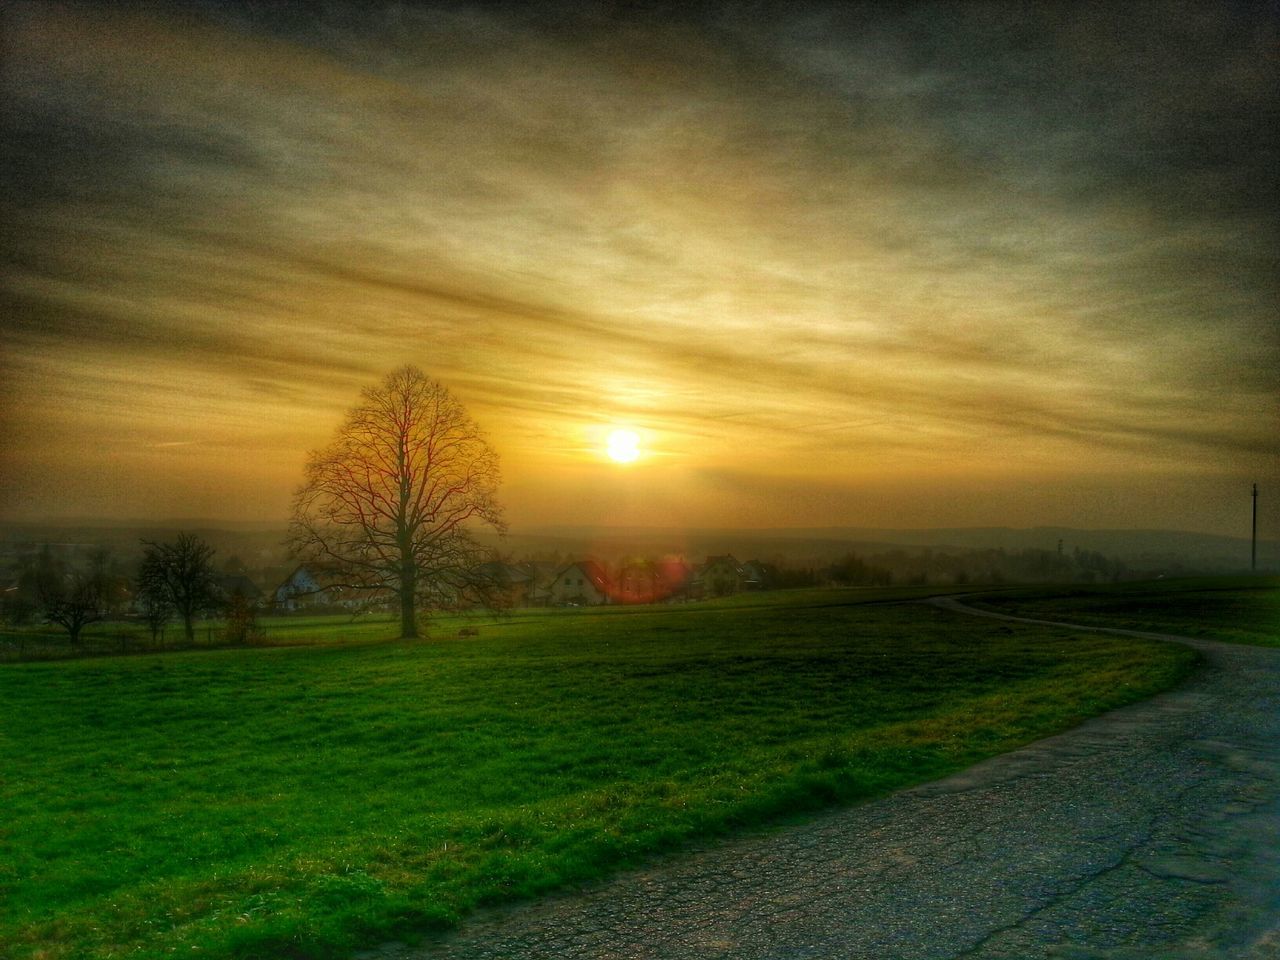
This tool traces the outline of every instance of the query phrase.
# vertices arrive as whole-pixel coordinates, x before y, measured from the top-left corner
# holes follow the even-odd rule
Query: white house
[[[612,588],[607,574],[597,562],[590,560],[574,562],[557,573],[549,588],[549,602],[553,605],[596,605],[609,603]]]
[[[332,602],[318,578],[306,564],[297,567],[275,590],[273,596],[274,603],[277,609],[292,611],[306,607],[327,605]]]
[[[386,592],[369,587],[362,587],[348,584],[338,569],[322,563],[300,564],[273,592],[272,599],[277,610],[292,611],[315,607],[340,607],[354,610],[378,604],[386,600]]]

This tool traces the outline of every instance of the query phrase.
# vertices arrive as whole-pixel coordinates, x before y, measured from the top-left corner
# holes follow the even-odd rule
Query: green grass
[[[892,591],[818,591],[676,607],[530,612],[480,627],[480,638],[461,640],[446,622],[432,642],[226,650],[4,665],[0,678],[0,956],[21,958],[338,956],[359,945],[451,925],[475,907],[586,881],[684,843],[883,793],[950,772],[1172,685],[1193,666],[1192,652],[1164,644],[957,617],[928,607],[867,604]]]
[[[27,660],[69,659],[90,656],[110,656],[124,653],[155,652],[147,627],[139,621],[110,620],[86,626],[77,645],[70,644],[65,630],[56,626],[41,624],[17,628],[0,626],[0,663]],[[347,615],[310,616],[306,615],[263,616],[258,619],[263,644],[274,646],[304,644],[348,644],[385,640],[398,634],[399,620],[384,614],[367,614],[354,617]],[[227,646],[224,620],[199,620],[195,625],[194,647],[214,648]],[[182,623],[169,622],[158,650],[175,650],[185,646]]]
[[[1280,576],[1190,578],[1065,588],[1021,588],[970,598],[968,602],[1002,612],[1036,618],[1172,634],[1262,646],[1280,646]]]

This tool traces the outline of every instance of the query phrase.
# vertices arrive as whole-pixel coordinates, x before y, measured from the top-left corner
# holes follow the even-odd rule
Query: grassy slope
[[[43,958],[170,955],[235,956],[328,955],[378,938],[451,922],[476,905],[589,879],[684,840],[875,794],[945,773],[1173,684],[1193,663],[1190,652],[1164,645],[957,618],[929,608],[855,604],[873,593],[780,594],[711,606],[527,614],[482,629],[480,640],[217,651],[0,667],[0,904],[0,955]]]
[[[1193,578],[1062,588],[1020,588],[968,600],[997,611],[1028,617],[1182,635],[1264,646],[1280,646],[1280,577],[1269,576]]]

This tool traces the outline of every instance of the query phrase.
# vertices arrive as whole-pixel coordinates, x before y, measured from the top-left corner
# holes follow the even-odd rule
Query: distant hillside
[[[1002,527],[983,528],[943,528],[924,530],[878,530],[839,528],[780,532],[789,538],[799,533],[827,538],[842,538],[938,548],[951,547],[973,549],[995,548],[1009,550],[1034,549],[1056,550],[1060,539],[1066,552],[1074,549],[1091,550],[1133,561],[1148,558],[1176,556],[1199,562],[1212,562],[1230,567],[1249,566],[1250,539],[1181,531],[1153,530],[1084,530],[1065,527],[1041,527],[1021,529]],[[1259,541],[1259,562],[1267,556],[1273,565],[1280,556],[1280,541]]]
[[[515,530],[501,543],[491,536],[485,539],[512,556],[572,559],[590,555],[612,562],[626,557],[677,554],[696,560],[709,555],[732,553],[740,559],[755,558],[805,566],[821,566],[853,552],[866,557],[896,551],[966,552],[985,550],[1057,552],[1060,540],[1063,552],[1092,551],[1121,560],[1133,571],[1237,572],[1249,569],[1250,542],[1247,538],[1165,530],[1082,530],[1064,527],[896,529],[839,527],[750,530],[709,529],[693,530],[548,526]],[[211,521],[205,520],[114,521],[81,519],[38,523],[0,522],[0,544],[60,543],[108,545],[125,558],[140,552],[139,541],[168,539],[180,531],[197,533],[216,548],[221,559],[236,555],[252,567],[287,562],[284,523]],[[1270,540],[1258,542],[1258,569],[1280,571],[1280,541]]]
[[[219,561],[236,556],[251,567],[282,562],[288,554],[284,546],[285,529],[282,523],[269,523],[199,520],[120,521],[86,519],[66,521],[24,522],[0,521],[0,545],[10,546],[46,543],[110,547],[116,556],[126,561],[142,553],[141,541],[163,541],[171,539],[181,532],[196,534],[214,547]]]
[[[721,530],[678,531],[637,528],[602,528],[548,527],[522,532],[509,539],[510,548],[520,543],[527,549],[555,549],[569,553],[585,551],[604,556],[631,553],[652,554],[675,552],[693,556],[730,552],[741,558],[778,556],[799,562],[825,562],[850,552],[869,555],[895,550],[967,551],[997,549],[1011,552],[1032,549],[1057,551],[1060,540],[1064,552],[1087,550],[1118,558],[1135,569],[1155,569],[1176,566],[1209,572],[1248,570],[1250,555],[1249,539],[1180,531],[1144,530],[1081,530],[1067,527],[895,529],[873,528],[785,528],[747,531]],[[1271,540],[1258,543],[1259,569],[1280,569],[1280,541]]]

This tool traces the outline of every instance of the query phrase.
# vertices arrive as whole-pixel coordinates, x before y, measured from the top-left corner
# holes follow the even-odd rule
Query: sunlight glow
[[[631,463],[638,459],[640,452],[639,445],[640,437],[635,431],[623,429],[612,430],[607,439],[606,453],[614,461],[620,463]]]

